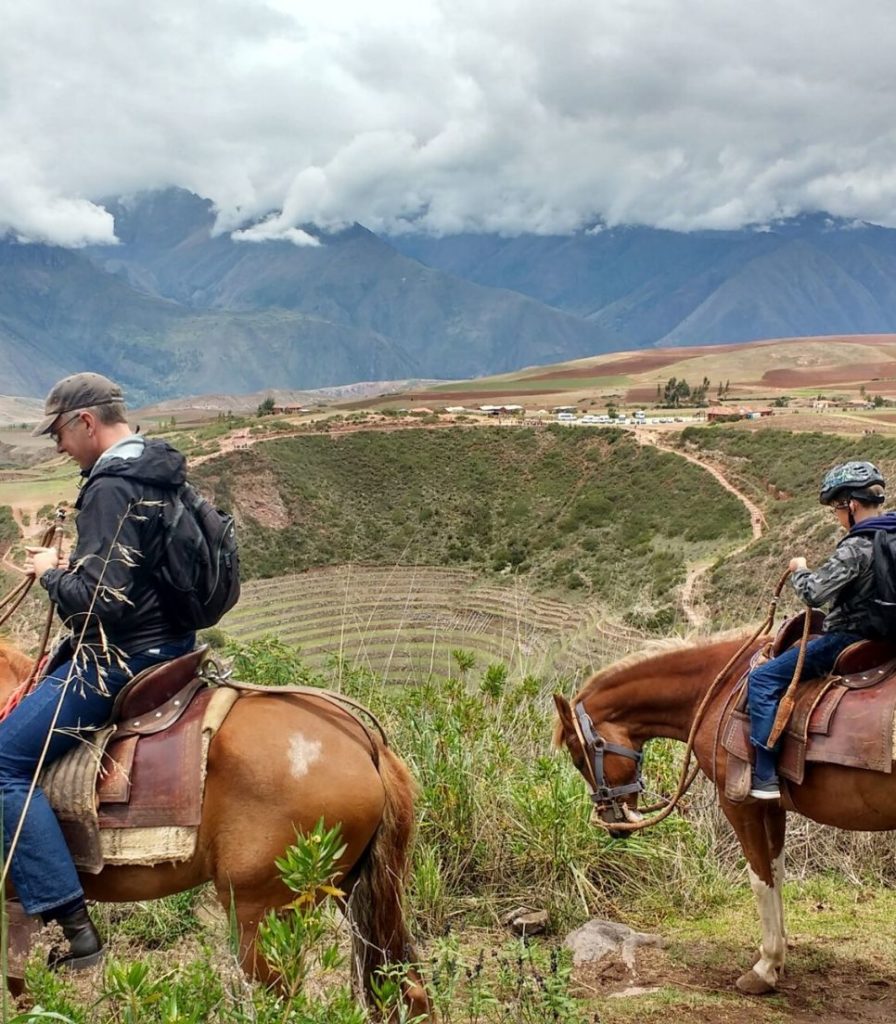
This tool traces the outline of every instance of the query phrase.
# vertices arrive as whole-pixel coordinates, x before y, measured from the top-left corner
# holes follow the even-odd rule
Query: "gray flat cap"
[[[59,416],[67,412],[124,401],[121,389],[115,382],[100,374],[91,372],[81,372],[67,377],[56,383],[50,391],[45,402],[44,418],[32,433],[33,437],[48,433]]]

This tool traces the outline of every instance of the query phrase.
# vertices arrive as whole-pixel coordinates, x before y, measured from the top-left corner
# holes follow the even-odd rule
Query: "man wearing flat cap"
[[[28,797],[34,772],[52,732],[44,764],[56,760],[80,741],[79,730],[105,724],[117,693],[134,673],[188,652],[195,645],[195,633],[187,633],[169,618],[157,587],[157,569],[163,548],[162,507],[166,498],[185,481],[185,458],[165,441],[147,439],[130,431],[120,386],[100,374],[87,372],[66,377],[52,388],[45,402],[45,416],[33,434],[50,436],[58,451],[68,454],[81,468],[82,484],[77,500],[77,539],[67,567],[60,566],[55,548],[30,548],[26,567],[34,572],[71,632],[71,656],[53,669],[0,724],[0,790],[5,850],[11,850],[11,878],[26,912],[61,924],[69,948],[50,952],[50,967],[87,968],[102,959],[103,945],[87,911],[81,884],[56,818],[40,786]]]

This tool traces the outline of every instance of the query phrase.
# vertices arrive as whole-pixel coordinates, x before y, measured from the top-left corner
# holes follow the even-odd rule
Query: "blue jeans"
[[[751,671],[748,684],[748,697],[751,725],[751,741],[757,749],[756,773],[763,779],[774,773],[774,758],[769,756],[768,740],[772,729],[778,705],[792,680],[799,654],[799,643],[780,655]],[[829,672],[842,650],[863,638],[855,633],[836,632],[823,634],[809,641],[800,677],[800,681],[818,678]]]
[[[34,773],[52,725],[52,732],[44,764],[52,763],[80,742],[79,730],[105,725],[115,698],[128,680],[144,669],[187,653],[195,646],[195,635],[191,635],[123,658],[125,667],[89,656],[63,663],[37,685],[0,725],[0,795],[5,852],[9,849],[24,811],[24,820],[11,860],[10,873],[16,892],[28,914],[40,914],[84,896],[82,886],[57,820],[40,786],[35,787],[30,802],[26,801]]]

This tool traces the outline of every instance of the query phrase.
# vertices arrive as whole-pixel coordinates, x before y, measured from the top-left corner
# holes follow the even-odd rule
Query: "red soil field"
[[[656,399],[656,387],[638,387],[627,390],[625,394],[625,401],[628,403],[653,403]]]
[[[896,382],[896,361],[889,360],[878,363],[866,363],[827,368],[809,368],[805,369],[785,368],[766,371],[761,378],[762,383],[778,387],[795,387],[820,386],[862,382],[873,385],[885,381]],[[872,378],[882,378],[877,382]]]
[[[432,391],[412,392],[405,393],[402,397],[409,400],[423,400],[435,402],[440,402],[448,400],[464,401],[511,397],[519,397],[521,393],[519,389],[508,388],[503,390],[480,390],[471,389],[455,392]],[[556,394],[556,389],[546,388],[545,389],[525,390],[525,396],[536,395]]]
[[[529,377],[528,380],[550,380],[568,378],[602,377],[629,374],[636,374],[663,367],[680,361],[682,357],[681,350],[662,350],[664,351],[641,352],[635,354],[592,366],[551,372]]]

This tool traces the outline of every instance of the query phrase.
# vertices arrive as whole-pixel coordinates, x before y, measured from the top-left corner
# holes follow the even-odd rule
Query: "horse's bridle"
[[[624,805],[624,798],[644,791],[644,785],[641,775],[642,753],[631,748],[608,742],[599,734],[581,701],[574,705],[574,722],[585,757],[585,765],[588,771],[588,780],[592,790],[591,798],[595,811],[601,815],[609,811],[613,821],[619,822],[628,820]],[[606,752],[628,758],[635,762],[636,774],[634,782],[619,786],[608,787],[604,772],[604,756]]]

